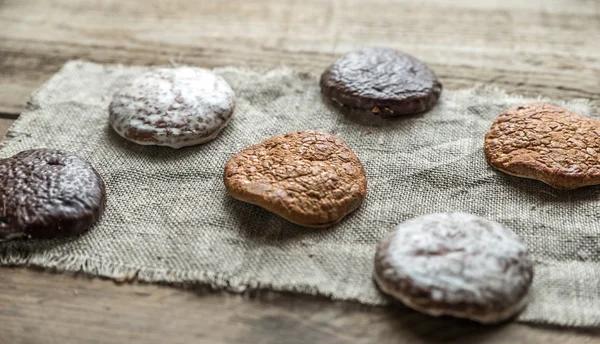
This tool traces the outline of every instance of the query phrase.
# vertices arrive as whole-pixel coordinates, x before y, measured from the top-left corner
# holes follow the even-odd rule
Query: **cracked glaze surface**
[[[420,61],[411,56],[390,48],[382,47],[369,47],[354,51],[340,58],[322,74],[320,82],[322,92],[334,101],[350,108],[366,110],[383,117],[389,117],[417,113],[432,109],[441,94],[442,86],[432,71]]]
[[[106,201],[105,185],[99,174],[86,162],[76,156],[52,149],[35,149],[21,152],[11,157],[0,160],[0,241],[26,236],[35,237],[58,237],[78,234],[87,230],[99,219],[104,209]]]
[[[517,176],[539,180],[559,189],[572,189],[589,185],[600,184],[600,121],[585,117],[565,109],[549,104],[529,104],[514,107],[499,115],[486,135],[484,149],[487,161],[494,167],[504,172]]]
[[[485,322],[499,321],[514,315],[521,310],[533,277],[533,267],[526,248],[521,242],[515,233],[498,223],[466,213],[438,213],[415,218],[398,225],[393,232],[380,243],[375,256],[375,278],[382,290],[398,298],[410,307],[431,315],[452,315]]]
[[[156,69],[140,76],[115,94],[109,108],[109,120],[112,127],[118,134],[131,141],[145,145],[159,145],[177,148],[208,142],[216,137],[221,129],[225,127],[232,117],[235,104],[234,92],[223,78],[206,69],[198,68],[182,67]]]
[[[273,137],[246,149],[231,158],[225,166],[224,181],[229,194],[240,200],[258,205],[292,222],[309,227],[325,227],[336,223],[359,206],[365,198],[367,182],[364,167],[345,142],[333,135],[318,131],[300,131]]]

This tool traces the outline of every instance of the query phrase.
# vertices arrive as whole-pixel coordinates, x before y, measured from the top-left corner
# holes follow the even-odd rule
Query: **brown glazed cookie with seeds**
[[[115,94],[109,106],[109,122],[113,129],[121,136],[140,145],[157,145],[178,148],[200,144],[213,140],[232,118],[235,105],[235,96],[233,90],[223,78],[206,69],[198,68],[183,67],[179,68],[160,68],[141,75]]]
[[[227,191],[234,198],[260,206],[292,222],[303,226],[317,228],[330,226],[336,223],[359,206],[365,199],[367,183],[365,171],[360,161],[345,142],[331,134],[318,131],[300,131],[274,137],[246,149],[231,158],[225,166],[224,181]]]
[[[368,47],[350,53],[340,58],[321,75],[320,84],[322,93],[333,101],[350,110],[365,111],[383,117],[392,117],[413,114],[429,110],[435,105],[442,91],[442,86],[432,71],[420,61],[411,56],[391,48],[381,47]]]
[[[100,217],[104,211],[106,200],[105,185],[101,177],[91,165],[76,156],[53,149],[35,149],[21,152],[11,157],[0,160],[0,241],[23,237],[48,238],[77,235],[89,229]]]
[[[376,252],[374,270],[374,279],[382,291],[400,300],[407,306],[423,313],[435,316],[448,315],[469,319],[483,323],[497,323],[515,316],[526,306],[528,293],[533,277],[533,265],[526,248],[521,242],[515,233],[498,223],[465,213],[440,213],[427,215],[409,220],[397,226],[389,236],[382,240]]]
[[[492,167],[515,176],[539,180],[557,189],[573,189],[590,185],[600,184],[600,121],[589,118],[551,104],[527,104],[511,108],[498,116],[485,137],[484,151],[487,160]]]

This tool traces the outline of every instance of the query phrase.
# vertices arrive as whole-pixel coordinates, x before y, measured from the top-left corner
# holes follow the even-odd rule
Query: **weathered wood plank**
[[[4,118],[0,117],[0,141],[3,139],[10,126],[14,120],[15,119]]]
[[[583,331],[579,333],[569,330],[541,329],[518,324],[488,327],[464,321],[431,318],[409,311],[402,307],[388,308],[374,308],[295,295],[267,293],[251,296],[244,296],[201,290],[183,290],[162,286],[137,284],[119,285],[106,280],[13,268],[0,268],[0,343],[118,343],[133,342],[156,343],[186,343],[190,342],[219,343],[425,343],[433,342],[464,343],[600,343],[597,331]]]
[[[472,1],[457,4],[431,0],[424,4],[416,1],[308,1],[300,2],[269,0],[252,1],[206,1],[198,2],[149,0],[143,5],[105,0],[100,5],[84,1],[55,1],[50,5],[40,0],[24,1],[10,0],[0,5],[0,86],[4,91],[0,96],[0,112],[19,112],[30,93],[53,74],[67,59],[82,58],[105,63],[146,64],[165,64],[173,61],[210,67],[227,64],[271,68],[284,64],[303,71],[318,73],[342,53],[359,46],[382,44],[400,48],[421,58],[435,68],[447,89],[467,87],[477,83],[484,83],[529,95],[538,94],[562,98],[583,97],[600,100],[600,50],[597,43],[600,39],[599,5],[595,1],[578,0],[576,5],[567,6],[565,2],[511,2],[495,9]]]

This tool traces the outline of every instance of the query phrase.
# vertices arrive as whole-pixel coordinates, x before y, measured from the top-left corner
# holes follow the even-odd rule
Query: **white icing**
[[[177,148],[202,143],[214,139],[223,127],[231,120],[235,102],[234,92],[224,79],[208,70],[199,68],[182,67],[171,69],[166,68],[153,70],[138,77],[130,84],[115,94],[109,108],[111,125],[115,131],[125,138],[141,144],[163,145]],[[152,140],[139,140],[135,138],[140,133],[152,136]]]
[[[526,248],[515,234],[498,223],[464,213],[442,213],[428,215],[405,222],[397,226],[394,232],[382,242],[376,256],[376,265],[387,267],[381,270],[381,276],[377,276],[382,288],[402,300],[410,299],[410,293],[403,294],[400,285],[406,281],[420,289],[430,290],[431,299],[436,302],[442,301],[447,304],[456,304],[464,302],[482,305],[495,301],[513,305],[521,302],[522,291],[527,289],[531,280],[531,262],[527,255]],[[438,309],[439,314],[455,314]]]
[[[492,324],[504,321],[514,316],[523,310],[526,306],[529,300],[528,294],[523,297],[513,305],[499,312],[491,312],[487,314],[472,314],[468,312],[452,310],[445,308],[437,308],[431,307],[425,308],[415,303],[410,296],[405,295],[387,287],[387,283],[381,279],[375,274],[373,277],[379,286],[385,293],[393,296],[409,307],[420,312],[436,317],[448,315],[456,317],[465,318],[485,324]]]

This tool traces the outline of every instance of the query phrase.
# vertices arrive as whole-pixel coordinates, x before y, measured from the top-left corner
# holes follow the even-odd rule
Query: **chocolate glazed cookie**
[[[348,109],[364,111],[383,117],[392,117],[413,114],[426,111],[432,108],[440,97],[442,86],[432,71],[417,59],[394,49],[383,47],[369,47],[352,52],[340,58],[323,73],[320,80],[321,91],[326,97]]]
[[[35,149],[21,152],[11,157],[0,160],[0,241],[24,237],[46,238],[76,235],[89,229],[101,216],[105,207],[106,199],[105,185],[100,175],[86,162],[76,156],[52,149]]]

